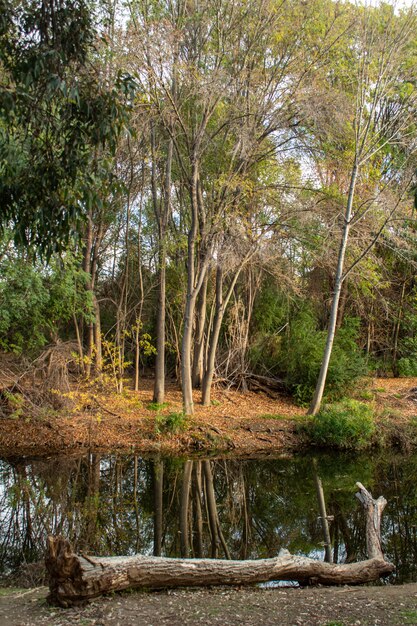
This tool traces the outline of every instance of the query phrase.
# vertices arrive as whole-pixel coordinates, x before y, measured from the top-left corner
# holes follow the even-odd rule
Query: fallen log
[[[373,581],[394,571],[394,565],[385,561],[381,548],[379,533],[380,516],[385,505],[383,497],[375,501],[359,482],[359,496],[367,514],[367,549],[371,559],[349,564],[333,564],[291,554],[284,550],[275,558],[239,561],[208,559],[186,559],[142,556],[120,557],[96,557],[74,554],[69,542],[62,537],[49,537],[46,565],[50,578],[49,602],[65,607],[83,603],[102,594],[132,588],[162,588],[186,586],[241,585],[277,580],[292,580],[307,584],[339,585],[346,584],[355,585]]]

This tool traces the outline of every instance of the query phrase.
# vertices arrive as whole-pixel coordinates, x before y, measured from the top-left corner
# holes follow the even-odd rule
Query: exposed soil
[[[302,431],[299,427],[306,410],[295,405],[290,398],[283,396],[273,400],[262,393],[243,393],[231,390],[214,389],[212,406],[204,407],[199,404],[199,392],[195,392],[195,416],[176,432],[165,432],[163,427],[157,423],[157,416],[180,415],[182,408],[181,392],[175,384],[168,384],[165,404],[162,408],[152,405],[153,380],[142,379],[140,391],[125,390],[122,395],[84,385],[73,388],[66,398],[68,407],[58,412],[47,411],[40,417],[17,416],[0,419],[0,455],[4,457],[17,456],[40,456],[74,452],[84,449],[101,449],[106,448],[167,453],[203,453],[232,451],[234,455],[249,455],[280,451],[284,452],[300,448],[304,442]],[[387,431],[395,443],[404,443],[403,432],[412,417],[417,414],[416,395],[413,390],[417,387],[417,378],[368,380],[364,388],[357,392],[358,398],[373,403],[380,420],[380,429]]]
[[[75,624],[86,626],[157,626],[163,624],[173,626],[205,624],[219,624],[223,626],[252,625],[267,626],[274,624],[285,626],[329,626],[360,625],[374,626],[417,625],[417,583],[401,586],[321,588],[263,589],[258,588],[242,589],[230,588],[177,590],[165,592],[123,594],[97,600],[83,608],[59,609],[46,604],[47,588],[31,590],[0,590],[0,626],[67,626]]]

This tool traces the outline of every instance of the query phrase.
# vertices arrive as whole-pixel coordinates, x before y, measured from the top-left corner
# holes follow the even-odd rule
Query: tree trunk
[[[165,172],[163,203],[158,204],[155,192],[154,195],[154,209],[156,218],[158,223],[159,239],[158,269],[159,275],[158,303],[156,329],[157,336],[156,349],[155,376],[154,392],[153,401],[160,404],[164,403],[165,395],[165,334],[166,312],[166,231],[169,218],[171,203],[171,177],[173,153],[173,143],[171,138],[168,143],[167,158]]]
[[[120,557],[93,557],[74,554],[69,542],[61,537],[49,537],[46,565],[50,578],[50,590],[49,601],[65,607],[81,603],[105,593],[131,588],[151,588],[212,585],[240,585],[275,580],[296,580],[306,584],[338,585],[367,583],[389,574],[395,569],[394,565],[384,560],[380,540],[380,527],[381,515],[386,502],[382,496],[375,501],[361,484],[357,483],[360,491],[357,495],[366,510],[366,532],[368,560],[350,564],[336,564],[323,562],[305,557],[292,555],[284,550],[275,558],[239,561],[204,559],[180,559],[142,556]]]
[[[103,361],[102,354],[102,348],[101,325],[100,305],[94,292],[93,294],[94,314],[95,315],[94,330],[95,356],[95,368],[99,378],[102,376]]]
[[[165,393],[165,322],[166,312],[165,308],[166,288],[165,246],[160,241],[159,274],[159,281],[158,302],[156,326],[156,349],[155,374],[153,402],[160,404],[164,403]]]
[[[356,162],[352,170],[348,197],[344,219],[343,233],[340,245],[335,281],[335,285],[332,303],[328,330],[326,344],[321,367],[314,395],[308,411],[308,415],[315,415],[320,409],[326,381],[335,336],[341,290],[343,282],[343,271],[353,209],[353,203],[358,170]]]
[[[196,321],[196,325],[192,371],[192,380],[193,388],[199,388],[202,383],[204,364],[204,335],[206,316],[207,296],[208,278],[208,274],[206,274],[197,302]]]
[[[199,201],[199,165],[197,157],[193,155],[192,164],[192,175],[190,185],[191,219],[191,225],[188,233],[187,254],[187,294],[183,322],[183,334],[181,348],[181,378],[183,401],[183,410],[185,415],[192,416],[194,412],[191,359],[192,349],[192,336],[196,304],[196,300],[205,280],[211,251],[206,249],[204,257],[201,261],[197,273],[196,268],[195,252],[198,236],[198,218],[203,210],[201,196]]]
[[[392,364],[393,374],[396,378],[399,375],[398,370],[398,349],[399,337],[403,312],[403,308],[405,297],[406,279],[402,285],[400,302],[399,305],[397,318],[394,329],[393,345],[392,354]]]
[[[76,332],[77,344],[79,356],[79,365],[81,372],[84,376],[85,370],[84,353],[79,327],[76,315],[73,312],[73,317],[74,327]]]
[[[83,265],[83,269],[88,277],[86,283],[86,291],[93,292],[91,269],[91,259],[93,238],[92,219],[91,210],[88,215],[84,254]],[[93,322],[89,321],[87,329],[87,345],[85,371],[86,377],[89,378],[91,373],[92,356],[94,335],[93,326]]]
[[[223,294],[223,272],[221,266],[219,265],[216,272],[216,306],[212,332],[210,338],[210,343],[206,367],[203,380],[202,389],[202,404],[205,406],[209,406],[211,402],[211,389],[215,366],[215,359],[220,331],[224,313]]]
[[[147,588],[159,588],[189,586],[240,585],[276,580],[297,580],[305,584],[310,583],[328,585],[362,584],[373,581],[393,571],[394,565],[378,559],[372,559],[352,564],[344,565],[332,564],[286,553],[274,558],[255,561],[237,561],[206,559],[175,559],[145,556],[92,558],[74,554],[69,543],[61,537],[53,538],[49,537],[47,565],[51,577],[49,602],[66,607],[78,604],[103,594],[134,587]]]
[[[245,264],[250,257],[247,255],[235,272],[235,274],[223,300],[223,271],[220,265],[217,266],[216,275],[216,292],[215,313],[212,331],[210,337],[210,343],[207,358],[206,367],[203,379],[202,388],[202,402],[203,406],[210,406],[211,402],[211,390],[215,367],[215,361],[220,334],[221,327],[226,309],[229,302],[238,279]]]

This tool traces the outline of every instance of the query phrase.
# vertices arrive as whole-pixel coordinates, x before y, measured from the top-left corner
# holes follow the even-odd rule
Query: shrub
[[[155,426],[157,433],[176,433],[181,431],[185,428],[187,421],[185,414],[181,413],[172,412],[167,415],[157,415],[155,419]]]
[[[368,405],[355,400],[350,399],[323,406],[325,407],[315,416],[311,420],[307,428],[312,443],[319,446],[325,446],[348,449],[361,449],[370,445],[372,437],[375,431],[375,427],[372,408]]]
[[[325,347],[327,331],[320,329],[317,313],[309,306],[300,300],[290,303],[280,293],[275,291],[267,285],[258,297],[254,311],[253,337],[249,352],[251,367],[255,371],[283,378],[289,390],[300,404],[308,404],[312,398],[322,362]],[[356,318],[346,318],[341,328],[337,331],[329,367],[326,384],[326,398],[336,400],[344,396],[358,378],[364,375],[368,369],[366,360],[357,342],[360,328],[360,320]]]
[[[414,358],[403,357],[399,359],[397,364],[398,374],[401,377],[417,377],[417,359],[415,355]]]

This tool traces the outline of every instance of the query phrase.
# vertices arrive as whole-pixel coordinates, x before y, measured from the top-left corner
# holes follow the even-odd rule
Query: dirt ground
[[[0,419],[0,456],[43,456],[80,451],[84,449],[106,449],[170,454],[228,452],[242,456],[281,451],[290,451],[303,446],[303,436],[299,427],[306,410],[294,404],[290,398],[282,396],[272,399],[261,393],[249,392],[245,394],[231,390],[214,389],[211,407],[203,407],[199,402],[199,393],[195,391],[195,416],[176,432],[165,432],[156,422],[173,415],[181,417],[182,403],[181,392],[175,384],[168,384],[165,404],[159,407],[152,404],[153,380],[143,378],[138,393],[127,388],[121,395],[93,387],[75,385],[66,398],[67,408],[58,412],[45,412],[42,416],[30,417],[23,415]],[[417,378],[369,379],[356,392],[358,399],[371,402],[380,418],[382,428],[392,426],[399,431],[417,412],[417,395],[413,391],[417,386]]]
[[[388,626],[417,625],[417,583],[401,586],[318,588],[281,588],[267,589],[255,588],[245,589],[227,588],[166,591],[162,592],[121,594],[99,599],[84,608],[61,609],[48,606],[45,599],[48,591],[45,587],[32,590],[0,590],[0,626],[67,626],[75,624],[81,626],[184,626],[200,624],[230,626],[278,625],[285,626]]]

